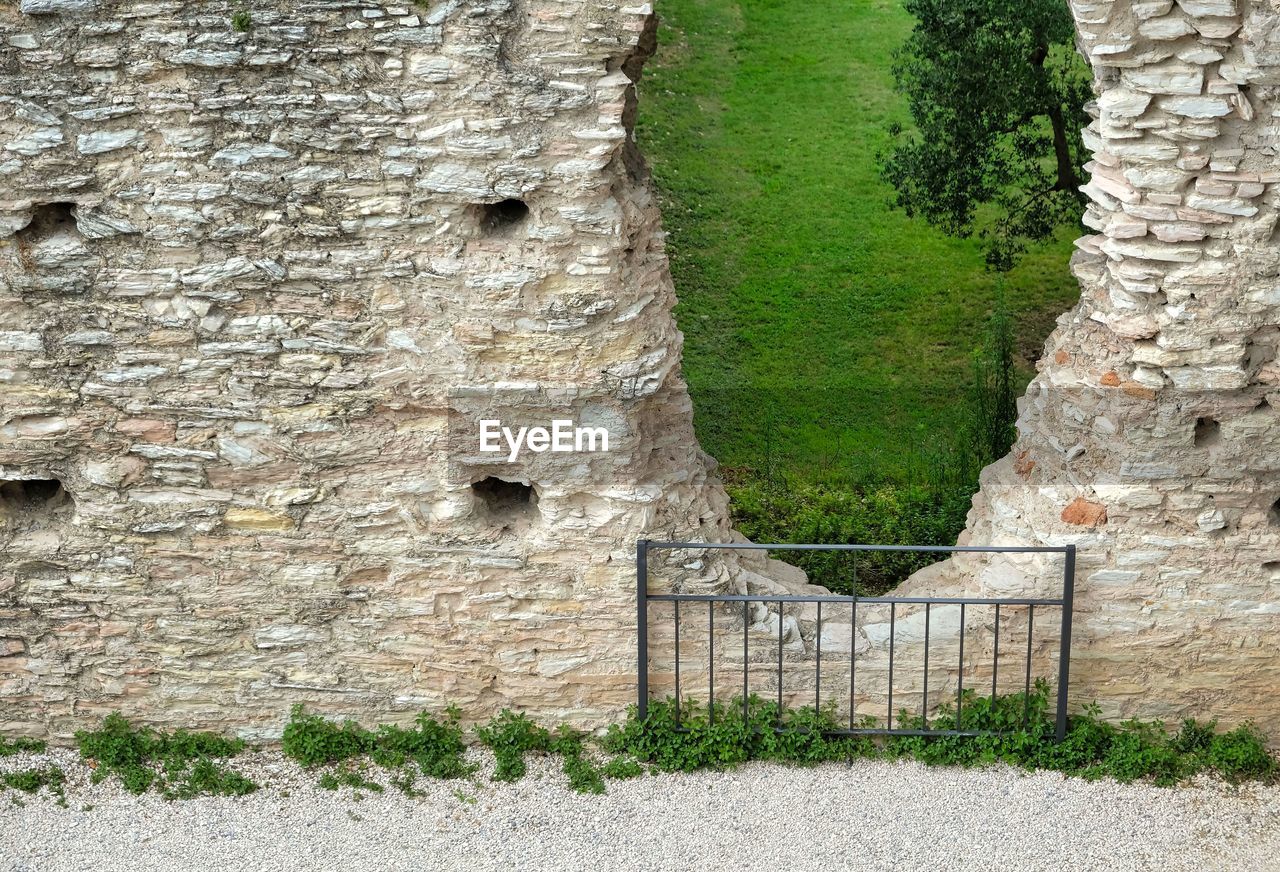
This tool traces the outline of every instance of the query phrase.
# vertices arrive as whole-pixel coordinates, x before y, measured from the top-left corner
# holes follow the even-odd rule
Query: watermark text
[[[547,451],[556,453],[609,451],[609,434],[606,428],[577,426],[574,421],[567,419],[554,419],[549,428],[537,426],[531,427],[521,427],[514,431],[496,419],[483,419],[479,421],[480,451],[484,453],[506,452],[508,462],[515,462],[524,448],[538,454]]]

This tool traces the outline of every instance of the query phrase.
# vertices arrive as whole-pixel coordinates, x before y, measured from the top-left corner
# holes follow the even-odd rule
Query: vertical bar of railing
[[[1057,741],[1061,741],[1066,737],[1067,721],[1067,709],[1074,586],[1076,548],[1074,544],[1066,546],[1060,639],[1060,648],[1055,736]]]
[[[675,667],[675,724],[678,729],[681,718],[680,666],[680,600],[675,600],[674,605],[674,645]]]
[[[993,667],[991,701],[993,706],[996,701],[998,669],[999,645],[1000,623],[1000,604],[996,602],[995,609],[994,632]]]
[[[955,729],[962,729],[961,722],[961,716],[963,700],[964,649],[966,614],[966,603],[962,602],[960,606],[959,651],[959,661],[957,675],[957,692]]]
[[[816,656],[815,699],[815,716],[821,709],[820,699],[821,689],[821,634],[822,612],[822,601],[817,602],[817,610],[815,634]]]
[[[931,604],[925,603],[925,621],[923,667],[922,713],[925,729],[928,729],[928,694],[929,660],[930,618],[930,612]]]
[[[780,727],[782,720],[783,690],[783,657],[784,605],[779,601],[778,606],[778,645],[777,700],[776,720]]]
[[[855,692],[856,688],[855,679],[855,649],[856,631],[857,601],[855,596],[851,603],[851,632],[850,643],[849,666],[850,683],[849,687],[850,693],[849,727],[851,731],[855,726],[856,696]]]
[[[887,705],[888,715],[887,728],[893,730],[893,675],[895,640],[895,629],[896,603],[891,603],[888,672],[888,701]]]
[[[748,681],[749,677],[748,652],[749,602],[744,600],[743,605],[743,690],[742,697],[743,719],[744,726],[748,721]]]
[[[709,600],[708,607],[709,646],[708,651],[709,685],[708,719],[710,726],[714,726],[715,718],[715,712],[714,708],[715,702],[714,665],[715,661],[714,644],[714,602]]]
[[[1035,605],[1031,604],[1028,608],[1028,623],[1027,658],[1024,682],[1024,707],[1023,724],[1024,730],[1029,720],[1029,693],[1031,680],[1032,662],[1032,643]]]
[[[637,709],[639,719],[643,721],[647,716],[648,690],[647,597],[647,558],[648,540],[641,539],[637,543]]]

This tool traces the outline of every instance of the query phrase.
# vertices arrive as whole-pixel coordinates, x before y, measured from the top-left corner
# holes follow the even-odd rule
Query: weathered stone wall
[[[1083,288],[1080,304],[1061,319],[1020,408],[1019,439],[1011,455],[986,470],[963,543],[1078,545],[1080,550],[1071,692],[1075,702],[1097,701],[1108,716],[1219,716],[1225,724],[1252,717],[1272,731],[1280,713],[1280,511],[1280,247],[1276,243],[1280,75],[1280,16],[1270,4],[1218,0],[1072,1],[1082,49],[1094,68],[1098,98],[1085,139],[1094,154],[1086,223],[1098,233],[1080,240],[1073,266]],[[1047,591],[1054,578],[1035,562],[955,560],[909,584],[922,589],[995,592]]]
[[[291,702],[388,721],[455,701],[473,718],[507,705],[588,725],[614,718],[634,695],[634,542],[638,537],[728,539],[724,498],[694,440],[658,220],[629,131],[635,79],[652,38],[650,10],[590,0],[444,1],[425,8],[362,0],[252,9],[252,31],[234,32],[226,3],[27,1],[0,12],[0,573],[0,730],[62,735],[117,708],[140,720],[276,735]],[[1060,323],[1023,404],[1015,453],[987,470],[963,542],[1079,546],[1073,699],[1099,701],[1107,714],[1274,719],[1280,603],[1280,348],[1274,106],[1280,83],[1276,13],[1226,0],[1072,4],[1098,83],[1088,236],[1074,261],[1083,299]],[[833,605],[823,617],[823,695],[847,708],[850,652],[857,656],[859,714],[882,711],[889,635],[884,608],[845,613]],[[816,679],[816,609],[771,610],[755,604],[745,616],[751,691],[771,691],[780,630],[791,702],[808,702]],[[922,571],[903,590],[944,594],[1056,594],[1057,559],[966,557]],[[479,418],[520,426],[565,418],[610,429],[609,452],[530,455],[511,465],[476,450]],[[805,591],[804,580],[781,566],[688,552],[655,567],[655,588]],[[931,706],[953,694],[961,624],[953,607],[932,612]],[[732,608],[715,617],[720,694],[736,693],[744,619]],[[989,681],[994,613],[971,608],[966,623],[966,685]],[[704,682],[709,625],[700,609],[684,632],[685,690]],[[670,608],[653,610],[654,690],[672,689]],[[922,613],[903,609],[893,625],[899,664],[922,656]],[[1037,675],[1052,663],[1056,616],[1036,617]],[[1025,614],[1006,610],[1000,628],[1004,657],[1026,640]],[[921,671],[895,671],[895,698],[916,708]],[[1001,667],[1001,690],[1021,690],[1021,671]],[[484,488],[491,476],[529,488]]]
[[[1280,13],[1273,5],[1232,0],[1071,0],[1081,50],[1092,63],[1098,97],[1085,139],[1093,154],[1086,225],[1098,232],[1079,240],[1072,267],[1082,286],[1081,303],[1061,318],[1020,407],[1019,438],[1010,456],[986,469],[961,544],[1011,546],[1076,544],[1078,555],[1070,696],[1073,707],[1096,700],[1107,717],[1218,717],[1225,725],[1253,718],[1274,736],[1280,716],[1280,323],[1280,249],[1275,236],[1280,178]],[[849,611],[828,610],[823,636],[823,696],[848,713],[850,646],[857,650],[856,714],[886,718],[890,616],[882,609],[862,609],[853,628]],[[946,596],[1058,596],[1063,569],[1061,555],[963,555],[919,572],[897,592]],[[994,609],[970,607],[965,617],[965,687],[990,692],[996,631],[1000,636],[999,691],[1022,691],[1027,641],[1027,610],[1006,607],[996,628]],[[810,704],[817,675],[816,615],[812,607],[785,610],[783,632],[786,700]],[[923,612],[903,607],[895,624],[894,710],[923,711]],[[930,712],[955,695],[961,624],[957,606],[933,608],[929,679]],[[777,615],[759,613],[749,625],[747,661],[758,693],[775,690]],[[1040,609],[1035,616],[1032,675],[1053,678],[1059,631],[1057,609]],[[707,631],[704,618],[689,626],[684,688],[705,694]],[[729,614],[715,646],[723,666],[716,685],[727,698],[744,659]]]
[[[476,719],[506,705],[590,725],[615,718],[634,697],[634,540],[726,536],[725,499],[693,437],[659,220],[628,133],[639,67],[652,41],[650,9],[595,0],[437,0],[429,4],[344,0],[251,4],[252,31],[235,32],[227,2],[24,0],[0,11],[0,657],[0,730],[64,735],[116,708],[139,720],[277,735],[291,702],[386,721],[455,702]],[[610,429],[609,452],[524,455],[513,465],[477,451],[480,417],[521,425],[565,418]],[[491,476],[532,486],[486,499],[472,485]],[[703,583],[724,584],[728,570],[710,561],[698,570]]]

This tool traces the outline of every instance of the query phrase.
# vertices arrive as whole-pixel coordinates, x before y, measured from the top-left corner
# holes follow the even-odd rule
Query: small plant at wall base
[[[476,729],[476,737],[495,754],[496,762],[494,780],[512,782],[520,780],[526,773],[525,755],[532,752],[544,753],[551,750],[551,737],[548,731],[535,723],[522,713],[517,714],[506,708],[486,724]]]
[[[42,788],[48,788],[55,798],[58,805],[66,807],[65,785],[66,777],[65,772],[57,766],[46,766],[12,772],[0,773],[0,787],[19,791],[28,794],[35,794]]]
[[[22,752],[40,753],[46,749],[46,742],[39,740],[31,739],[24,737],[17,737],[11,740],[0,739],[0,757],[12,756]]]
[[[927,764],[971,766],[1004,763],[1026,769],[1048,769],[1091,779],[1109,777],[1124,783],[1144,779],[1169,787],[1200,773],[1212,773],[1232,783],[1273,778],[1277,767],[1261,734],[1249,724],[1218,734],[1214,724],[1186,720],[1179,731],[1171,734],[1161,724],[1136,721],[1115,725],[1099,720],[1096,707],[1071,718],[1067,735],[1061,743],[1055,742],[1046,684],[1040,682],[1031,693],[982,698],[966,690],[959,720],[947,706],[926,724],[923,718],[901,713],[895,724],[898,728],[1003,732],[999,735],[872,738],[826,734],[840,728],[833,704],[817,712],[811,707],[778,710],[777,703],[750,696],[745,719],[740,700],[716,704],[714,724],[709,720],[706,706],[691,699],[682,704],[677,726],[674,700],[650,702],[648,718],[639,722],[633,710],[625,723],[611,727],[604,744],[610,752],[627,755],[663,771],[691,771],[731,767],[752,760],[770,760],[803,765],[855,758],[914,759]]]
[[[77,731],[75,737],[81,756],[96,767],[93,777],[94,783],[115,776],[130,793],[143,794],[155,785],[166,798],[188,798],[204,794],[234,796],[247,794],[258,788],[253,782],[215,762],[234,756],[244,749],[244,742],[208,733],[179,730],[169,733],[134,727],[117,711],[108,716],[97,731]]]
[[[460,712],[454,707],[447,708],[444,720],[438,720],[424,712],[418,715],[413,730],[391,725],[382,725],[376,730],[369,730],[350,720],[338,724],[317,714],[307,713],[302,705],[296,705],[291,711],[291,719],[283,731],[282,744],[284,754],[305,766],[316,766],[342,763],[366,756],[383,768],[402,771],[397,786],[407,793],[412,789],[412,779],[405,780],[410,767],[415,766],[422,775],[433,778],[456,778],[469,776],[475,768],[464,760],[465,746],[463,731],[459,725]]]

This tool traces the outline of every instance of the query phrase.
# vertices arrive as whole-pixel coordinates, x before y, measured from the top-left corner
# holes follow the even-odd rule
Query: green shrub
[[[290,720],[282,733],[282,748],[285,755],[305,766],[313,766],[338,762],[366,754],[373,750],[373,734],[352,720],[348,720],[339,725],[326,719],[320,715],[307,713],[301,703],[292,707]]]
[[[351,719],[338,724],[316,714],[307,713],[302,705],[295,705],[282,735],[282,745],[285,755],[305,766],[314,766],[339,763],[366,755],[381,767],[400,770],[415,763],[424,775],[435,778],[465,777],[475,768],[465,762],[463,732],[458,723],[460,714],[454,706],[447,709],[445,720],[439,721],[424,712],[418,715],[414,730],[385,724],[375,731],[367,730]]]
[[[1276,772],[1276,759],[1268,752],[1265,737],[1250,723],[1245,723],[1228,732],[1214,735],[1201,754],[1201,759],[1206,767],[1211,769],[1228,781],[1235,783],[1246,780],[1257,780],[1272,778]]]
[[[580,793],[604,794],[605,788],[602,773],[585,755],[584,741],[585,735],[562,723],[550,745],[550,750],[563,756],[562,770],[569,779],[571,789]]]
[[[842,489],[776,480],[772,483],[756,480],[728,485],[737,530],[754,542],[905,545],[952,545],[963,528],[975,485],[967,482],[948,486],[869,484]],[[878,595],[896,586],[913,572],[940,559],[935,553],[883,552],[792,551],[774,554],[807,571],[810,581],[842,594]]]
[[[639,777],[645,773],[644,767],[630,756],[620,755],[606,762],[599,770],[604,777],[617,780],[624,780]]]
[[[180,730],[169,733],[143,728],[133,728],[119,712],[107,716],[100,729],[93,731],[78,731],[75,735],[81,756],[97,765],[92,779],[96,783],[114,774],[131,793],[142,794],[155,785],[167,798],[188,798],[202,794],[243,795],[257,789],[253,782],[216,764],[214,760],[234,756],[244,749],[243,740],[226,738],[211,733]]]
[[[318,783],[321,788],[328,790],[336,790],[340,787],[345,786],[355,789],[365,789],[377,793],[383,793],[385,788],[380,784],[365,777],[363,771],[352,769],[346,769],[333,772],[322,773]]]
[[[496,760],[495,781],[515,782],[524,777],[527,769],[524,757],[529,752],[546,752],[551,750],[552,741],[549,732],[536,724],[523,713],[517,714],[508,709],[504,709],[486,724],[476,729],[476,737],[495,754]]]
[[[379,765],[389,768],[401,767],[410,762],[416,763],[423,774],[433,778],[454,778],[469,775],[473,768],[465,762],[465,744],[462,730],[459,725],[460,712],[452,706],[447,709],[445,721],[438,721],[423,712],[418,715],[415,729],[410,730],[388,725],[381,726],[375,736],[371,757]]]
[[[648,719],[640,722],[633,707],[626,721],[610,728],[603,746],[612,753],[626,755],[664,772],[729,768],[750,760],[771,760],[802,765],[857,757],[908,758],[932,765],[988,765],[1000,762],[1026,769],[1049,769],[1087,778],[1109,777],[1122,782],[1145,780],[1164,786],[1175,785],[1200,772],[1213,772],[1230,781],[1272,778],[1277,766],[1257,728],[1247,724],[1226,733],[1213,733],[1213,726],[1187,722],[1179,733],[1171,736],[1159,722],[1129,721],[1116,726],[1099,720],[1096,706],[1070,718],[1065,739],[1057,743],[1047,684],[1039,681],[1031,693],[983,697],[966,690],[958,719],[953,707],[943,706],[930,721],[900,712],[894,726],[906,729],[993,731],[989,736],[896,736],[877,739],[832,735],[828,731],[840,729],[833,707],[778,710],[776,703],[750,696],[745,719],[740,700],[716,704],[713,725],[704,706],[692,700],[683,703],[677,728],[674,700],[650,702]]]
[[[49,766],[0,774],[0,786],[32,794],[47,786],[58,798],[61,804],[65,804],[65,794],[64,790],[65,772],[57,766]]]
[[[12,756],[22,752],[40,753],[46,750],[46,743],[41,740],[30,739],[25,737],[16,737],[11,740],[6,740],[0,737],[0,757]]]

